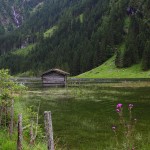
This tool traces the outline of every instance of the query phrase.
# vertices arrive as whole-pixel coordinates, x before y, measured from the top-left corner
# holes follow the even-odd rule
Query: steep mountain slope
[[[27,22],[21,26],[18,30],[14,32],[10,35],[6,35],[0,38],[0,50],[1,54],[0,61],[0,68],[10,68],[12,73],[24,72],[31,70],[37,74],[42,71],[50,68],[57,67],[67,70],[73,75],[79,74],[98,66],[114,55],[116,54],[115,62],[116,67],[120,68],[129,67],[134,64],[141,63],[141,69],[146,70],[150,68],[150,63],[149,59],[150,53],[150,8],[150,4],[149,0],[139,0],[137,1],[129,0],[62,0],[45,0],[43,6],[30,16]],[[27,45],[31,44],[35,45],[25,56],[19,55],[10,51],[27,46]]]
[[[4,34],[5,32],[9,32],[21,26],[23,22],[25,22],[28,18],[35,10],[36,9],[41,5],[44,0],[12,0],[1,0],[0,5],[0,34]]]

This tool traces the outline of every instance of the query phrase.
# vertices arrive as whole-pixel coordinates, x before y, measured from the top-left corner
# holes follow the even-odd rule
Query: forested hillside
[[[44,0],[12,0],[1,0],[0,5],[0,34],[2,34],[13,31],[16,28],[20,27],[23,23],[24,22],[28,19],[28,17],[32,15],[36,9],[40,7],[40,5],[42,5]]]
[[[34,1],[28,1],[33,3],[28,3],[27,7],[23,8],[26,10],[32,8],[29,14],[24,14],[27,19],[19,26],[16,25],[17,29],[9,33],[0,36],[0,68],[9,68],[12,74],[15,74],[23,72],[31,71],[38,75],[42,71],[51,68],[56,67],[67,70],[73,75],[77,75],[100,65],[116,53],[115,65],[119,68],[128,67],[134,65],[132,64],[142,63],[142,68],[140,69],[146,70],[150,69],[150,4],[150,0],[93,0],[44,0],[38,3],[34,4]],[[1,21],[1,26],[5,26]]]

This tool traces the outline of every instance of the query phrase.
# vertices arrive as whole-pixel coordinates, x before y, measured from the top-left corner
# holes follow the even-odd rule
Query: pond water
[[[109,150],[115,145],[115,141],[114,134],[111,128],[114,125],[119,125],[118,116],[115,110],[118,103],[122,103],[124,112],[126,118],[128,118],[128,104],[132,103],[134,105],[133,112],[133,118],[137,119],[136,131],[139,135],[138,139],[141,144],[138,149],[142,149],[141,146],[150,145],[150,127],[150,83],[144,82],[146,83],[124,83],[108,84],[85,85],[73,87],[63,88],[36,89],[29,89],[23,100],[29,106],[33,105],[36,111],[36,109],[40,100],[40,115],[42,116],[39,123],[43,124],[43,115],[44,111],[51,111],[52,113],[54,136],[55,140],[59,143],[56,143],[64,150],[103,150],[107,149]]]

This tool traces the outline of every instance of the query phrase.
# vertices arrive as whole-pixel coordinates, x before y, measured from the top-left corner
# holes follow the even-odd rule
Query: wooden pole
[[[2,106],[0,106],[0,128],[2,125]]]
[[[18,117],[18,135],[17,146],[17,150],[22,150],[22,143],[23,135],[22,137],[23,132],[22,125],[22,114],[19,114]]]
[[[54,150],[54,145],[53,134],[52,121],[51,112],[49,111],[45,111],[44,114],[44,120],[46,133],[47,139],[47,146],[48,150]]]
[[[30,133],[30,145],[33,145],[34,143],[34,139],[33,141],[34,138],[33,133],[34,135],[33,130],[33,121],[31,120]]]
[[[13,133],[13,129],[14,119],[14,100],[11,101],[11,106],[10,119],[11,119],[10,122],[10,135],[11,137]]]

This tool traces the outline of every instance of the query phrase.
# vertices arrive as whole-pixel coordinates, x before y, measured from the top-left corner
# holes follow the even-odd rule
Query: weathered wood
[[[30,132],[30,145],[33,145],[34,143],[34,139],[33,126],[33,121],[31,121]]]
[[[22,121],[22,114],[19,114],[18,117],[18,135],[17,146],[17,150],[22,150],[22,144],[23,134]]]
[[[0,106],[0,128],[2,125],[2,113],[3,111],[2,106]]]
[[[14,100],[11,101],[11,105],[10,118],[10,135],[11,137],[13,133],[13,129],[14,119]]]
[[[65,76],[64,75],[60,75],[56,74],[52,73],[54,74],[50,74],[43,76],[43,83],[64,83],[65,79]]]
[[[53,133],[52,123],[51,112],[49,111],[45,111],[44,114],[44,120],[46,133],[47,139],[47,146],[48,150],[54,150],[54,146]]]
[[[69,73],[63,71],[58,69],[52,69],[46,72],[41,76],[42,78],[43,87],[44,86],[64,86],[66,85],[67,75],[69,75]]]

